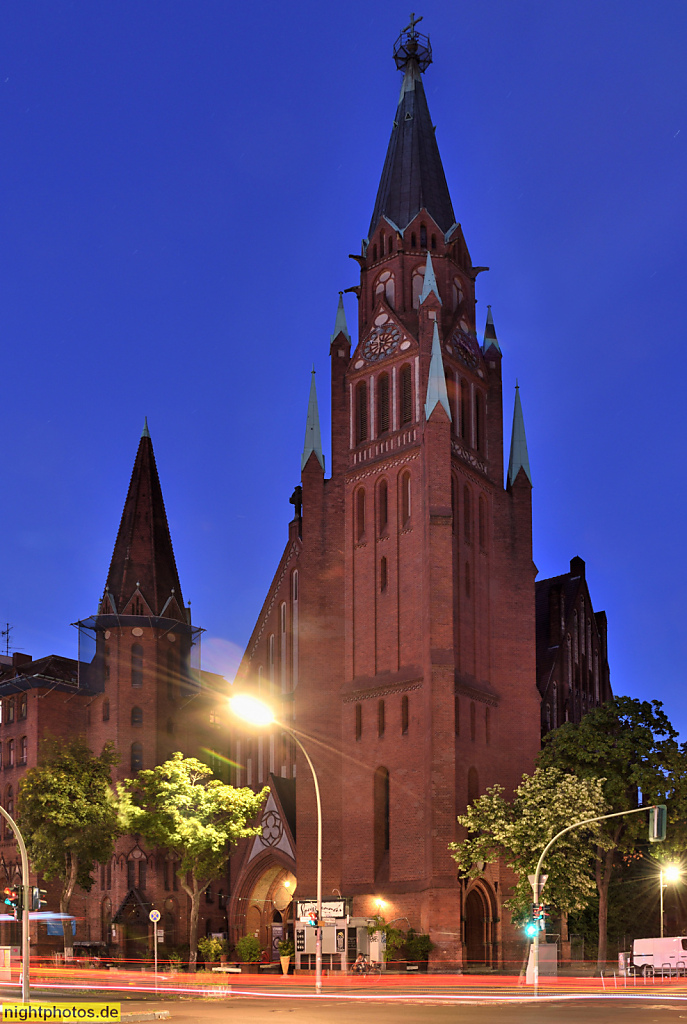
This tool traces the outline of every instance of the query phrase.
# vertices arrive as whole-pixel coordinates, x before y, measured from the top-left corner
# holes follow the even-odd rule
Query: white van
[[[630,975],[634,974],[638,975],[653,973],[687,974],[687,937],[670,937],[666,938],[657,938],[635,939],[630,957],[623,955],[625,969]]]

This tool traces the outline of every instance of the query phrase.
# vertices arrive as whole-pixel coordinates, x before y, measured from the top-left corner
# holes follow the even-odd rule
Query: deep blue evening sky
[[[367,231],[401,82],[391,58],[392,43],[409,18],[406,3],[354,0],[345,4],[155,0],[32,0],[4,4],[0,16],[0,341],[2,348],[2,466],[0,620],[12,623],[15,650],[76,656],[75,619],[93,613],[103,587],[144,416],[149,418],[183,589],[205,634],[204,664],[228,673],[246,641],[285,542],[292,487],[298,482],[311,363],[317,367],[323,429],[328,430],[328,349],[338,291],[356,283],[356,264],[348,259]],[[585,558],[594,607],[608,613],[612,683],[617,693],[660,698],[684,736],[687,633],[684,622],[685,529],[687,180],[687,5],[681,0],[533,0],[425,1],[421,29],[430,33],[435,59],[424,80],[453,201],[475,263],[493,268],[478,279],[479,324],[491,302],[504,358],[505,416],[509,435],[514,379],[520,380],[534,484],[534,556],[542,577],[566,571],[571,555]],[[349,327],[356,327],[355,297],[348,295]]]

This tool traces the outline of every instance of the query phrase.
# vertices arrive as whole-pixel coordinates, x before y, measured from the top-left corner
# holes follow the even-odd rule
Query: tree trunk
[[[194,878],[193,883],[193,888],[190,892],[191,898],[191,906],[189,928],[189,972],[195,972],[197,966],[198,932],[198,926],[200,902],[200,891]]]
[[[71,898],[76,884],[78,870],[78,857],[68,849],[65,853],[65,882],[60,901],[60,912],[68,915]],[[65,961],[73,958],[73,943],[72,922],[63,919],[64,953]]]
[[[608,895],[613,866],[614,856],[623,826],[619,826],[613,835],[614,846],[606,852],[597,847],[596,872],[596,882],[599,895],[597,973],[605,969],[607,957],[607,928],[608,906]]]

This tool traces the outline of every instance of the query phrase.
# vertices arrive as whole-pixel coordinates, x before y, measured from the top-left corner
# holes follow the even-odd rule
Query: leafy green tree
[[[111,743],[106,745],[99,756],[94,755],[83,738],[68,740],[48,739],[41,746],[39,763],[28,771],[21,782],[17,805],[18,822],[25,839],[29,856],[35,869],[47,879],[58,878],[62,885],[60,912],[67,915],[76,884],[88,892],[93,884],[91,872],[94,861],[104,862],[112,855],[115,841],[119,831],[117,811],[111,787],[111,767],[120,760]],[[73,944],[71,922],[64,922],[64,952],[70,957]]]
[[[678,746],[676,733],[658,701],[644,702],[626,697],[618,697],[588,712],[578,724],[566,723],[547,735],[538,763],[543,768],[555,767],[579,778],[602,781],[604,797],[611,813],[639,807],[640,794],[644,804],[667,803],[669,807],[670,846],[683,846],[685,837],[686,762],[684,749]],[[598,910],[598,968],[602,969],[607,959],[609,886],[620,859],[628,855],[646,840],[648,815],[635,814],[603,823],[594,861],[594,877],[599,899]]]
[[[260,829],[249,825],[259,812],[269,791],[267,787],[257,794],[248,788],[235,788],[214,778],[211,768],[194,758],[184,758],[182,753],[176,751],[171,759],[152,769],[140,771],[135,780],[128,779],[118,786],[121,825],[124,831],[139,834],[152,846],[173,850],[181,864],[178,873],[182,887],[191,899],[190,932],[190,969],[195,970],[197,955],[198,923],[201,896],[226,865],[230,849],[239,839],[259,834]]]
[[[485,864],[501,858],[518,874],[518,881],[512,895],[505,904],[516,920],[523,920],[529,913],[533,896],[527,874],[533,874],[542,849],[554,835],[572,823],[604,814],[608,810],[603,794],[603,780],[593,778],[581,779],[556,768],[537,768],[532,776],[524,775],[512,801],[505,800],[503,787],[495,785],[469,807],[466,814],[458,816],[458,823],[468,830],[468,837],[462,842],[449,844],[449,848],[464,877],[480,877]],[[545,890],[547,903],[564,912],[582,909],[594,894],[591,866],[597,847],[606,843],[597,824],[565,834],[552,848],[542,871],[548,875]]]

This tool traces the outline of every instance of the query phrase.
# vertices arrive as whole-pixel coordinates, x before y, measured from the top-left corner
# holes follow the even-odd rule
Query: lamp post
[[[322,993],[322,929],[320,924],[322,917],[322,810],[318,778],[311,759],[299,738],[291,728],[276,720],[270,707],[258,699],[248,695],[237,695],[229,700],[230,709],[237,717],[250,724],[260,727],[276,724],[290,734],[298,745],[308,764],[312,774],[315,790],[317,813],[317,916],[316,939],[316,978],[315,987],[317,995]]]
[[[673,864],[660,867],[660,937],[664,938],[664,888],[668,882],[675,882],[679,880],[681,873],[680,866]]]

